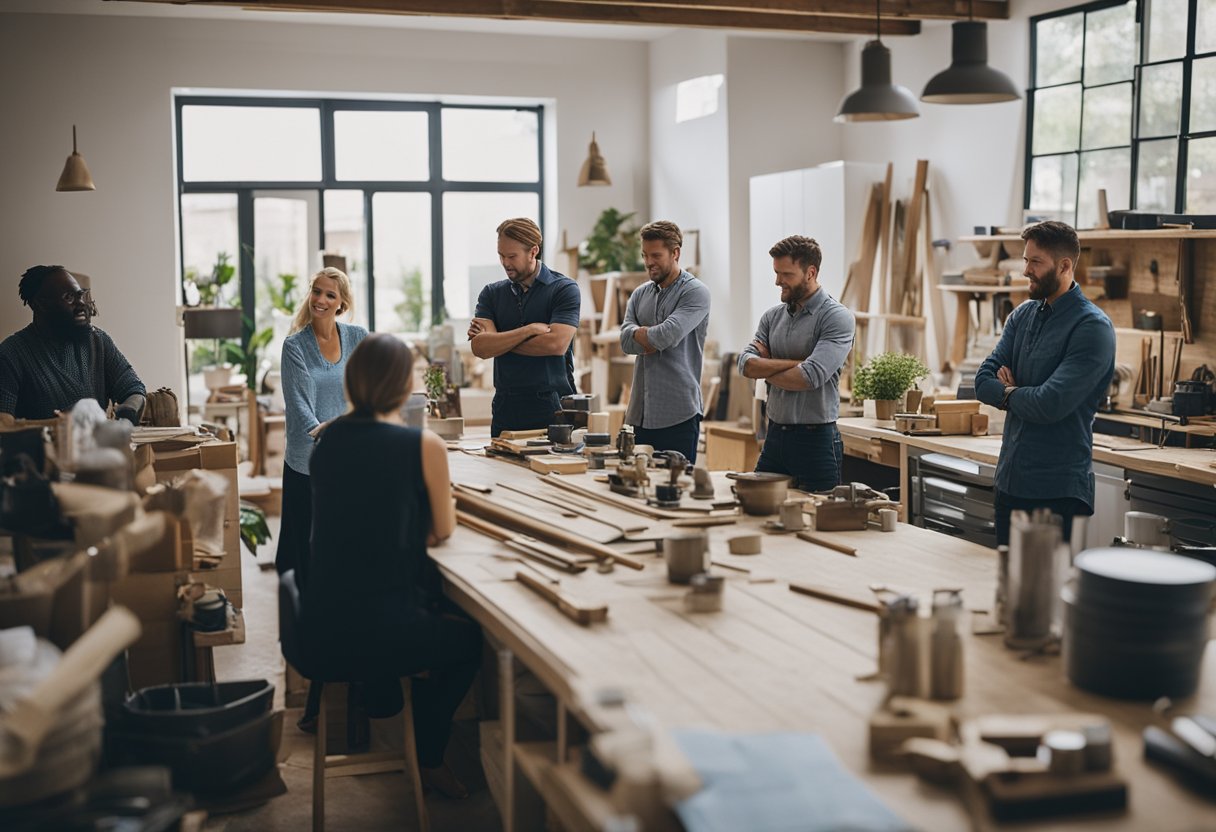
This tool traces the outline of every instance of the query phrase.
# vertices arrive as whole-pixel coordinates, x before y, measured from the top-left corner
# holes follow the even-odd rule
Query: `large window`
[[[1138,21],[1136,2],[1108,0],[1031,19],[1032,62],[1024,206],[1033,211],[1053,214],[1086,228],[1099,224],[1097,191],[1105,189],[1109,207],[1183,213],[1216,213],[1216,0],[1143,0]]]
[[[544,227],[542,107],[339,100],[234,98],[180,96],[176,98],[183,294],[191,302],[198,282],[206,283],[223,255],[235,269],[233,279],[220,290],[220,302],[246,309],[247,335],[273,326],[276,337],[266,355],[275,357],[293,307],[301,301],[310,274],[321,265],[321,252],[342,256],[355,287],[356,321],[374,330],[408,334],[427,332],[432,322],[470,316],[480,285],[499,276],[493,228],[509,216],[530,216]]]

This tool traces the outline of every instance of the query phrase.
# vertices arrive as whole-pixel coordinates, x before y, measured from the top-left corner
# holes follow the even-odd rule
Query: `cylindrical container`
[[[598,411],[589,413],[588,422],[588,432],[595,434],[609,434],[609,428],[610,416],[608,412]]]
[[[569,444],[574,427],[572,424],[556,424],[554,425],[549,425],[547,431],[549,441],[558,444]]]
[[[917,598],[905,595],[898,597],[886,605],[888,626],[885,647],[880,653],[880,667],[885,667],[890,695],[921,696],[923,690],[921,666],[921,631]]]
[[[1168,551],[1171,544],[1168,518],[1152,513],[1137,511],[1127,511],[1124,516],[1124,538],[1140,547],[1153,548]]]
[[[1208,642],[1208,611],[1216,578],[1216,567],[1198,560],[1154,551],[1124,547],[1086,551],[1076,558],[1076,582],[1063,588],[1061,595],[1065,613],[1063,663],[1070,681],[1078,687],[1108,696],[1146,700],[1164,696],[1179,698],[1191,695],[1199,685],[1202,661]]]
[[[663,540],[663,549],[668,571],[668,578],[672,583],[687,584],[693,575],[707,571],[708,565],[708,544],[706,534],[698,532],[674,535]]]
[[[803,514],[803,500],[791,499],[783,502],[780,508],[779,515],[780,523],[785,530],[797,531],[803,529],[805,525]]]
[[[1036,514],[1033,518],[1022,512],[1014,512],[1011,517],[1005,629],[1005,645],[1017,649],[1035,649],[1047,643],[1052,638],[1053,624],[1058,607],[1061,546],[1061,530],[1056,520]],[[1067,548],[1062,552],[1067,559]]]
[[[996,620],[1003,625],[1006,620],[1008,597],[1008,579],[1009,547],[1005,545],[997,546],[998,562],[998,568],[997,583],[995,592],[993,613]]]
[[[1057,775],[1074,775],[1083,773],[1086,769],[1086,739],[1080,731],[1060,730],[1052,730],[1044,735],[1038,749],[1038,759],[1045,764],[1050,772]]]
[[[721,611],[724,586],[724,578],[719,575],[712,575],[704,572],[693,575],[690,580],[690,590],[685,596],[685,607],[690,612],[714,612]]]
[[[962,697],[964,686],[964,672],[963,649],[960,627],[963,608],[961,593],[956,590],[938,590],[933,593],[932,608],[932,634],[930,640],[930,698],[941,700],[953,700]]]
[[[881,530],[884,532],[896,532],[898,521],[898,510],[890,508],[878,509],[878,513],[880,520]]]

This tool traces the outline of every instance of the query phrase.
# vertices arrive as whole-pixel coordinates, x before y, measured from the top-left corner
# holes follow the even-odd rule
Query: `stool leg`
[[[320,708],[317,716],[316,735],[314,745],[312,828],[314,832],[324,832],[324,799],[325,777],[327,750],[327,734],[326,693],[323,687],[320,699]]]
[[[416,739],[413,721],[412,692],[412,679],[402,678],[403,706],[402,714],[404,730],[404,748],[403,753],[405,770],[410,778],[415,797],[415,804],[420,832],[429,832],[429,818],[422,786],[416,746]]]

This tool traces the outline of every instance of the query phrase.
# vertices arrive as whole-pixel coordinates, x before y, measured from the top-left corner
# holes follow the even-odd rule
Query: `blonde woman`
[[[312,521],[312,508],[309,463],[314,443],[325,425],[346,410],[343,380],[347,360],[355,348],[368,334],[361,326],[338,322],[337,317],[352,313],[353,298],[350,280],[342,270],[328,267],[316,273],[311,280],[310,289],[293,322],[292,332],[284,341],[281,360],[281,382],[286,408],[286,446],[283,482],[281,527],[275,567],[279,573],[295,568],[297,580],[302,588],[307,581],[309,546]]]

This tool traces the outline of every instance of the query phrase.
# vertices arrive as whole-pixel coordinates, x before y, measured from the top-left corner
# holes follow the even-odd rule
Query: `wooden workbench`
[[[980,546],[902,524],[894,534],[874,531],[824,534],[857,547],[856,559],[785,535],[766,535],[760,556],[727,555],[726,538],[760,526],[761,518],[741,517],[737,525],[709,529],[712,558],[751,569],[752,575],[714,568],[727,579],[722,613],[685,613],[681,600],[685,589],[667,583],[662,557],[644,554],[645,569],[561,576],[562,591],[581,599],[609,604],[608,622],[581,628],[511,577],[517,567],[505,546],[460,526],[451,540],[430,552],[443,573],[448,593],[480,623],[498,646],[503,693],[501,743],[483,752],[502,756],[506,778],[503,814],[506,830],[530,828],[539,796],[569,829],[599,829],[610,810],[607,795],[580,777],[566,750],[567,717],[594,733],[619,724],[623,710],[596,705],[595,692],[608,687],[623,690],[630,705],[650,713],[664,731],[705,726],[727,732],[799,731],[820,733],[850,771],[864,780],[891,808],[917,829],[968,829],[963,806],[953,793],[923,783],[910,773],[874,767],[867,754],[867,720],[885,695],[882,684],[857,680],[875,670],[878,626],[874,614],[790,592],[787,580],[806,581],[864,598],[873,582],[922,592],[946,585],[962,586],[968,608],[989,608],[995,585],[994,553]],[[1065,680],[1058,656],[1020,660],[995,637],[967,637],[967,696],[956,704],[959,716],[1099,710],[1113,721],[1116,768],[1132,784],[1127,815],[1067,818],[1034,826],[1038,829],[1195,829],[1211,821],[1211,806],[1142,761],[1140,730],[1153,719],[1149,704],[1117,702],[1075,690]],[[559,699],[558,743],[516,743],[513,729],[512,660],[523,662]],[[458,451],[449,454],[454,481],[486,486],[505,481],[550,496],[554,490],[522,466]],[[1186,706],[1211,713],[1216,706],[1216,650],[1209,651],[1202,693]],[[565,478],[591,484],[592,474]],[[966,440],[979,448],[990,440]]]
[[[900,468],[901,482],[907,484],[907,450],[913,448],[946,454],[995,465],[1000,452],[1002,437],[998,435],[981,436],[931,436],[902,434],[871,418],[845,418],[838,421],[846,453]],[[1216,450],[1191,448],[1163,447],[1127,438],[1094,434],[1093,460],[1125,469],[1175,478],[1204,485],[1216,486]]]

